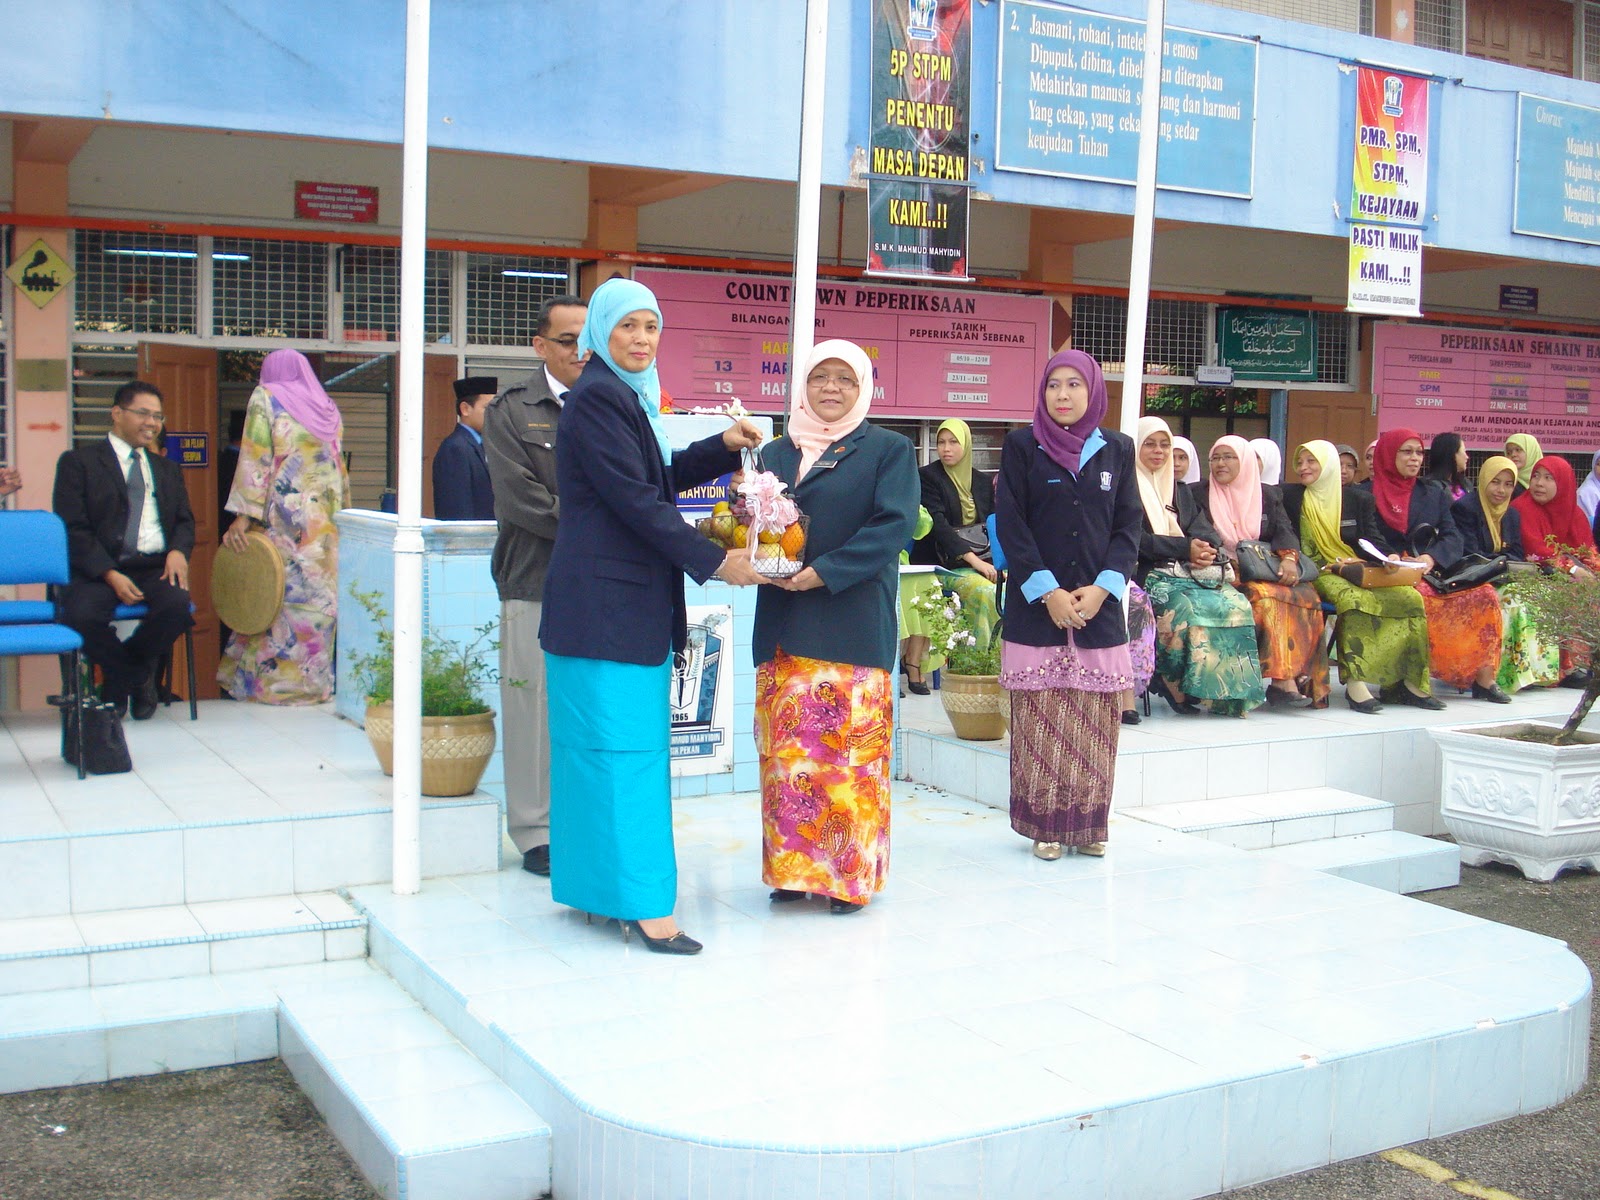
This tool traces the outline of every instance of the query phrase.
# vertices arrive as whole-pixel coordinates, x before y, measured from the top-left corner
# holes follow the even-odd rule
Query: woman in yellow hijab
[[[1505,443],[1505,457],[1510,459],[1514,465],[1516,473],[1516,484],[1513,497],[1519,496],[1527,489],[1532,472],[1539,460],[1544,456],[1539,441],[1531,434],[1520,433],[1509,436]]]
[[[1403,684],[1424,695],[1429,687],[1428,631],[1422,596],[1411,586],[1367,590],[1325,570],[1313,581],[1318,594],[1337,609],[1336,656],[1349,707],[1365,715],[1380,712],[1384,706],[1373,689]],[[1297,448],[1292,466],[1295,482],[1284,485],[1283,496],[1286,512],[1299,530],[1303,548],[1321,567],[1340,559],[1357,558],[1354,546],[1361,538],[1381,542],[1372,494],[1354,486],[1344,487],[1338,452],[1333,443],[1316,439]]]
[[[1478,470],[1476,489],[1455,502],[1451,513],[1464,542],[1464,554],[1490,557],[1503,554],[1516,561],[1525,559],[1520,514],[1511,504],[1517,478],[1516,463],[1507,456],[1492,456]],[[1562,678],[1559,645],[1541,640],[1523,603],[1501,585],[1496,588],[1504,618],[1501,660],[1495,682],[1503,692],[1513,694],[1528,686],[1553,686]]]
[[[986,524],[994,509],[994,475],[974,469],[971,431],[966,421],[952,417],[941,423],[936,434],[935,459],[921,468],[921,504],[932,520],[932,531],[915,547],[913,561],[935,564],[940,585],[960,598],[963,608],[973,613],[979,642],[987,645],[998,617],[995,596],[999,573],[992,564],[988,546]],[[909,689],[924,695],[929,691],[918,664],[905,663]]]

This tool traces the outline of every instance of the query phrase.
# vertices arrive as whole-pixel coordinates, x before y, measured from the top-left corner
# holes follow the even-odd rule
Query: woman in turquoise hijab
[[[720,434],[672,452],[660,418],[655,360],[663,321],[651,291],[631,280],[613,278],[592,296],[580,345],[592,355],[561,409],[556,449],[560,518],[543,596],[540,634],[546,665],[550,759],[552,896],[558,903],[619,921],[652,951],[692,955],[702,947],[678,928],[674,915],[677,877],[673,842],[669,766],[670,724],[669,686],[675,657],[688,643],[683,575],[740,584],[761,582],[745,550],[723,551],[684,522],[675,504],[678,492],[739,468],[738,450],[758,446],[761,431],[742,419]],[[508,738],[540,735],[526,729],[505,731]]]

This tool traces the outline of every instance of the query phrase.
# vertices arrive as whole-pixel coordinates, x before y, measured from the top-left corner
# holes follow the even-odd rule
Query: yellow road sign
[[[42,309],[67,287],[75,277],[75,272],[58,253],[42,239],[37,239],[19,255],[5,273],[21,293]]]

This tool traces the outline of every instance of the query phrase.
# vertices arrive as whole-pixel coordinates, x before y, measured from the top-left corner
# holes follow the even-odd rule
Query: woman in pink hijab
[[[1214,443],[1209,456],[1209,480],[1190,489],[1200,508],[1211,518],[1230,560],[1241,562],[1240,542],[1268,542],[1277,577],[1273,582],[1240,582],[1238,586],[1251,603],[1262,671],[1268,682],[1267,701],[1272,706],[1294,705],[1307,698],[1315,708],[1327,708],[1331,686],[1320,597],[1309,583],[1301,583],[1302,563],[1300,539],[1283,506],[1280,489],[1262,482],[1257,457],[1243,438],[1228,434]]]
[[[250,636],[232,630],[217,674],[220,686],[235,699],[275,704],[309,704],[328,700],[334,688],[333,655],[338,604],[337,533],[333,516],[350,502],[348,478],[340,447],[342,423],[338,408],[322,386],[309,360],[296,350],[280,349],[265,356],[258,384],[248,403],[238,463],[225,508],[237,515],[223,536],[223,553],[244,551],[251,530],[263,531],[285,563],[285,601],[268,630]]]

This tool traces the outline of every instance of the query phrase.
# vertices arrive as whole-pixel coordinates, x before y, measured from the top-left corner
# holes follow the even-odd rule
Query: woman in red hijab
[[[1464,542],[1452,515],[1453,498],[1445,483],[1421,477],[1426,455],[1419,433],[1401,428],[1380,435],[1374,457],[1373,496],[1386,552],[1424,561],[1432,571],[1448,575],[1464,555]],[[1504,634],[1504,620],[1497,594],[1489,584],[1450,593],[1439,593],[1425,582],[1418,584],[1428,622],[1430,674],[1464,691],[1470,687],[1473,698],[1509,704],[1511,698],[1496,683]],[[1407,689],[1383,698],[1424,708],[1443,709],[1439,699]]]
[[[1538,460],[1531,474],[1527,491],[1513,501],[1512,506],[1521,515],[1524,550],[1530,560],[1552,562],[1558,569],[1600,571],[1600,557],[1590,525],[1577,501],[1577,489],[1574,470],[1565,460],[1553,455],[1546,455]]]

